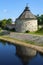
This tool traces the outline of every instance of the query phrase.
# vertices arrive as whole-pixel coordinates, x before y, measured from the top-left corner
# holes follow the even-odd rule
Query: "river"
[[[23,46],[13,45],[7,42],[4,42],[0,41],[0,65],[43,65],[43,54],[39,52],[38,52],[35,50],[30,48],[24,47]]]

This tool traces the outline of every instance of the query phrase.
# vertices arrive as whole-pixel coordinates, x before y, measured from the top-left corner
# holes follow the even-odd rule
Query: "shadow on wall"
[[[31,31],[27,30],[26,29],[25,33],[29,33]]]

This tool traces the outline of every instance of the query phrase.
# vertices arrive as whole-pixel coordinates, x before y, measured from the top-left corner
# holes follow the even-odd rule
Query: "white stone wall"
[[[31,32],[36,31],[37,31],[37,20],[17,20],[15,23],[15,28],[17,32],[24,32],[28,30]]]
[[[31,20],[27,21],[27,30],[31,31],[29,32],[37,31],[38,27],[37,20]]]

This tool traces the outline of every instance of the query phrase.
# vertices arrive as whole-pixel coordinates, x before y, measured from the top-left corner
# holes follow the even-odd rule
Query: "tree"
[[[41,25],[43,25],[43,15],[40,16],[41,21]]]
[[[1,22],[1,27],[4,28],[5,28],[7,20],[5,19],[4,18]]]
[[[12,24],[12,19],[9,18],[8,20],[6,19],[0,20],[0,27],[4,29],[6,26],[6,25],[11,24]]]
[[[12,24],[12,20],[13,19],[9,18],[6,23],[7,24]]]
[[[38,25],[43,25],[43,15],[39,16],[40,15],[37,15]]]
[[[0,28],[2,25],[2,21],[0,19]]]
[[[39,14],[36,16],[38,21],[38,25],[39,25],[41,24],[41,20]]]

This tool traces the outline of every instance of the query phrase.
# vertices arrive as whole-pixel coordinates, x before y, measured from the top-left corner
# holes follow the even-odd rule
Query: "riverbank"
[[[41,35],[36,35],[34,34],[35,35],[31,34],[27,33],[29,34],[25,33],[16,33],[12,32],[14,33],[10,33],[9,37],[14,38],[20,40],[31,43],[32,42],[34,44],[38,45],[42,45],[43,47],[43,36]]]
[[[12,43],[12,44],[24,46],[29,47],[38,51],[43,53],[43,47],[41,46],[34,45],[32,44],[28,44],[25,42],[21,41],[17,39],[6,36],[0,36],[0,40],[1,40]]]

